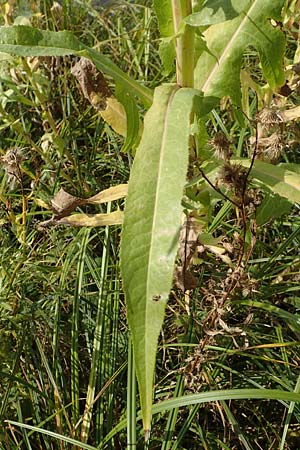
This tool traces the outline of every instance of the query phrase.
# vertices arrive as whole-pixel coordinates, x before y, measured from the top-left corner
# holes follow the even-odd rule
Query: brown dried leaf
[[[100,112],[103,119],[112,127],[114,131],[123,136],[126,137],[127,127],[127,118],[125,110],[123,106],[116,98],[112,96],[112,93],[104,76],[88,58],[80,58],[80,60],[75,64],[71,70],[71,72],[75,77],[79,83],[82,91],[84,95],[95,109]]]
[[[86,58],[80,58],[80,60],[72,67],[71,72],[75,77],[79,83],[82,91],[84,95],[94,107],[98,110],[104,110],[107,106],[107,98],[112,95],[107,82],[102,73],[98,71],[94,64],[90,60]]]
[[[61,218],[66,216],[70,214],[77,206],[85,204],[86,200],[73,196],[69,194],[62,188],[61,188],[54,197],[51,201],[51,205],[55,218]]]
[[[193,257],[196,251],[198,243],[199,226],[194,218],[189,216],[185,221],[180,231],[179,240],[179,245],[178,254],[181,259],[182,263],[187,269],[190,265]]]
[[[96,214],[92,215],[82,214],[75,214],[70,216],[71,213],[77,206],[89,204],[98,204],[124,198],[127,194],[128,188],[128,184],[123,184],[111,187],[87,199],[84,199],[68,194],[62,187],[51,201],[51,205],[54,215],[51,219],[40,223],[39,227],[46,227],[52,225],[56,225],[65,224],[75,226],[101,226],[121,224],[123,220],[123,212],[118,210],[118,211],[108,214]]]
[[[188,290],[191,290],[196,288],[198,284],[198,281],[196,277],[190,272],[188,270],[184,271],[182,267],[175,267],[174,277],[174,281],[177,288],[178,288],[184,292]]]

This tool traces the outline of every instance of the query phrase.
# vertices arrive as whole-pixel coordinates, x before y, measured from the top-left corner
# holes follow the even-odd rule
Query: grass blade
[[[26,429],[30,430],[35,431],[42,434],[47,435],[58,440],[60,440],[64,442],[69,443],[81,449],[86,450],[97,450],[97,448],[74,439],[66,436],[63,436],[57,433],[34,426],[29,425],[10,420],[5,422],[15,426]]]

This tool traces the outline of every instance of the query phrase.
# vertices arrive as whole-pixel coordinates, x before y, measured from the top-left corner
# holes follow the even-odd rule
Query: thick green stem
[[[176,59],[177,81],[177,85],[184,87],[193,87],[194,83],[194,29],[188,25],[184,25],[182,34],[180,34],[176,40]],[[192,13],[192,9],[191,0],[172,0],[172,4],[173,18],[175,34],[179,33],[182,21],[185,17]]]

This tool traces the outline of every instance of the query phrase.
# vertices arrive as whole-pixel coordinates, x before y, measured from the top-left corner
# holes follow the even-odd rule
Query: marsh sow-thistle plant
[[[121,262],[123,286],[126,299],[127,316],[131,335],[146,441],[150,435],[152,414],[190,404],[234,398],[274,398],[298,401],[300,396],[283,391],[250,390],[207,392],[169,400],[153,406],[153,384],[158,341],[173,280],[175,263],[183,213],[182,197],[201,192],[203,179],[217,198],[226,199],[235,209],[240,220],[240,231],[236,240],[237,251],[235,264],[223,256],[224,262],[232,264],[226,278],[220,282],[218,295],[213,295],[215,307],[206,319],[207,336],[219,329],[231,332],[222,315],[233,291],[238,286],[247,289],[244,270],[256,240],[253,210],[259,204],[258,193],[250,184],[257,183],[262,191],[272,192],[293,202],[300,202],[300,174],[290,166],[270,164],[276,163],[283,150],[280,124],[298,116],[298,110],[278,112],[271,102],[278,88],[285,84],[283,60],[286,40],[277,23],[281,21],[283,0],[210,0],[193,2],[189,0],[153,0],[153,8],[157,17],[161,38],[159,51],[166,74],[176,73],[171,82],[159,85],[153,91],[124,73],[106,56],[82,43],[69,31],[52,32],[40,30],[27,26],[2,27],[0,31],[0,51],[22,56],[57,56],[76,55],[92,62],[94,75],[100,80],[95,90],[100,91],[107,75],[114,80],[118,120],[113,113],[102,116],[118,131],[115,125],[122,116],[126,125],[124,150],[136,150],[130,177],[124,215],[118,211],[92,218],[69,213],[77,206],[84,203],[82,199],[71,199],[68,208],[60,203],[61,213],[50,222],[87,226],[108,225],[123,222],[121,245]],[[243,127],[248,120],[255,131],[247,157],[235,154],[235,147],[221,135],[213,136],[207,147],[201,134],[205,123],[211,112],[223,98],[228,98]],[[257,114],[255,127],[243,108],[245,104],[241,89],[241,71],[243,54],[249,46],[257,51],[265,84],[264,88],[255,92],[261,112]],[[85,83],[85,96],[102,111],[109,108],[110,90],[106,89],[105,98]],[[85,201],[94,203],[119,199],[126,195],[128,187],[120,186],[109,192],[100,193]],[[217,248],[212,235],[202,235],[203,247]],[[146,113],[141,127],[138,105],[142,105]],[[56,204],[68,195],[61,192],[51,203]],[[185,206],[188,224],[191,210]],[[181,268],[181,275],[185,275],[187,265]],[[177,280],[184,290],[189,290],[185,284]],[[250,234],[250,243],[244,243]],[[197,220],[197,207],[193,212]],[[205,346],[208,341],[204,340],[201,345]]]

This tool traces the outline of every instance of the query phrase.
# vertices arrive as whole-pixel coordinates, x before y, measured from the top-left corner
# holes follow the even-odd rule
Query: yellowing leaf
[[[120,185],[114,186],[102,191],[94,196],[87,199],[84,199],[70,195],[62,188],[59,190],[51,201],[51,205],[54,215],[50,220],[40,223],[40,227],[62,224],[67,224],[75,226],[101,226],[121,224],[123,219],[123,212],[119,211],[109,214],[95,214],[93,215],[77,214],[70,216],[71,213],[77,206],[89,204],[99,204],[116,200],[127,196],[128,184],[122,184]]]
[[[46,202],[39,198],[34,198],[33,200],[35,204],[42,208],[49,209],[49,206]]]
[[[101,226],[118,225],[122,224],[123,220],[123,212],[120,210],[114,212],[105,214],[95,214],[91,215],[85,214],[76,214],[61,219],[56,222],[56,224],[64,224],[73,226],[96,227]]]
[[[112,127],[114,131],[123,136],[126,137],[127,124],[126,113],[124,107],[115,97],[111,97],[106,100],[107,104],[106,109],[100,111],[102,118]]]
[[[92,203],[97,204],[103,203],[116,200],[122,198],[123,198],[127,195],[128,189],[128,184],[122,184],[120,185],[114,186],[102,191],[94,196],[88,199],[88,203]]]

